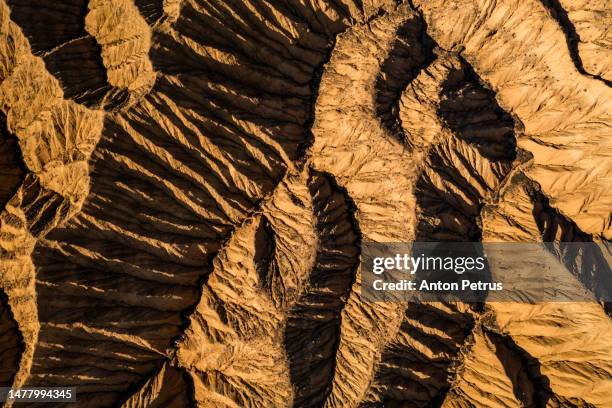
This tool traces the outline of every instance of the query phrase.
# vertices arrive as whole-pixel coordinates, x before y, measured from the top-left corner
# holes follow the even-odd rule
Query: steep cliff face
[[[388,1],[156,0],[0,0],[0,373],[0,386],[77,386],[77,407],[475,407],[612,406],[612,331],[609,305],[597,303],[371,303],[361,297],[361,242],[458,241],[515,242],[571,241],[608,243],[612,236],[612,49],[609,32],[611,13],[605,1],[533,0]],[[610,281],[610,269],[591,272],[587,260],[564,254],[567,273],[590,290],[588,272]]]

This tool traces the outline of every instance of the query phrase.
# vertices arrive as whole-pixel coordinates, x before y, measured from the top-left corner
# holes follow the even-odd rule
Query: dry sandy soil
[[[0,0],[0,386],[77,386],[78,407],[612,407],[612,308],[607,303],[368,303],[361,298],[360,248],[363,241],[568,241],[609,243],[612,233],[612,10],[605,0]],[[592,277],[612,281],[610,270],[591,271],[582,259],[569,259],[568,272],[587,284]]]

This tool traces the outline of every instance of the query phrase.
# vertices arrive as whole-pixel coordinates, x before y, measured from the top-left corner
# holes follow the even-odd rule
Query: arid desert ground
[[[368,302],[361,296],[361,247],[363,242],[461,241],[482,242],[596,242],[612,251],[612,6],[601,0],[0,0],[0,387],[77,387],[77,402],[48,406],[145,408],[424,407],[612,407],[612,304],[599,297],[591,302]],[[593,282],[612,282],[610,268],[594,268],[584,256],[560,254],[563,271],[590,290]]]

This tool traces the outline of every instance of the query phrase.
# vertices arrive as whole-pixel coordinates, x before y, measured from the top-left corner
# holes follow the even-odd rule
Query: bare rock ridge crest
[[[361,297],[361,242],[457,241],[544,242],[609,242],[612,236],[612,126],[610,12],[604,1],[534,0],[327,1],[75,0],[64,1],[0,0],[0,386],[77,386],[79,407],[172,407],[572,407],[612,405],[612,367],[610,305],[603,303],[368,303]],[[591,290],[594,280],[609,281],[612,272],[580,254],[549,251],[537,259],[520,259],[518,267],[532,268],[552,259],[565,265],[564,274],[542,278],[564,282],[572,279]],[[490,263],[491,273],[504,266]]]

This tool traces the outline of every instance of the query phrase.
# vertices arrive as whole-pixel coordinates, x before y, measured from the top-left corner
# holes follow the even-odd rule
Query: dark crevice
[[[290,311],[285,330],[284,340],[289,360],[291,381],[295,388],[294,407],[317,407],[322,405],[331,391],[340,336],[341,313],[347,300],[354,281],[360,253],[360,233],[356,226],[355,208],[345,190],[337,185],[331,176],[311,170],[311,174],[308,184],[313,200],[313,205],[316,218],[316,228],[319,239],[315,261],[306,290]]]
[[[266,217],[262,216],[259,227],[256,232],[255,237],[255,246],[254,263],[259,279],[259,283],[261,287],[271,291],[272,285],[272,280],[273,276],[270,272],[272,260],[275,252],[275,246],[274,232],[269,222]]]
[[[518,345],[511,336],[494,332],[486,329],[483,334],[491,341],[495,348],[495,352],[513,386],[513,392],[515,396],[525,407],[544,408],[554,394],[551,389],[549,380],[541,371],[541,366],[537,358],[533,357],[525,350]]]
[[[312,131],[312,128],[314,124],[317,98],[319,94],[319,89],[324,69],[329,62],[336,43],[336,38],[335,35],[330,43],[328,52],[318,65],[314,68],[312,80],[310,82],[310,96],[309,107],[306,120],[304,124],[304,128],[307,129],[307,136],[305,141],[298,146],[297,153],[297,157],[301,158],[305,158],[308,150],[314,142],[314,135]]]
[[[18,139],[7,130],[6,117],[3,113],[0,113],[0,212],[4,209],[6,204],[14,195],[22,184],[27,172],[27,169],[22,156]]]
[[[528,192],[534,204],[533,214],[543,241],[550,252],[557,257],[565,266],[582,284],[588,290],[595,295],[608,315],[612,316],[612,290],[612,271],[606,257],[602,252],[602,246],[609,246],[609,242],[595,243],[592,236],[582,231],[576,224],[550,205],[549,199],[543,194],[539,185],[532,181],[528,180],[527,185]]]
[[[396,31],[396,39],[389,54],[381,66],[380,72],[375,85],[375,103],[376,113],[385,129],[392,135],[403,143],[410,143],[403,131],[399,117],[399,103],[403,91],[416,77],[422,70],[427,68],[436,58],[434,53],[435,43],[428,35],[426,29],[426,24],[423,19],[413,18],[403,25]]]
[[[442,121],[458,138],[475,146],[483,156],[491,160],[502,160],[511,161],[515,159],[516,153],[516,138],[514,132],[515,125],[514,120],[510,114],[502,109],[497,102],[494,92],[486,87],[480,78],[466,61],[460,58],[461,68],[451,70],[442,85],[441,102],[437,113]]]
[[[12,20],[17,23],[30,43],[33,54],[41,56],[47,69],[61,84],[65,97],[91,108],[103,108],[110,111],[118,109],[126,104],[129,99],[129,94],[126,90],[113,88],[107,81],[107,72],[102,59],[102,49],[93,37],[88,34],[85,28],[85,19],[89,11],[87,0],[52,1],[38,0],[8,0]]]
[[[276,244],[275,233],[269,221],[265,216],[261,216],[260,223],[255,235],[255,247],[254,262],[256,271],[258,275],[260,287],[267,293],[269,293],[271,299],[276,306],[282,307],[287,300],[294,295],[290,293],[285,293],[286,289],[276,259],[274,258],[276,250]]]
[[[559,0],[541,0],[543,5],[548,9],[551,14],[556,20],[563,32],[565,37],[568,50],[571,58],[576,68],[581,74],[600,81],[610,87],[612,86],[612,82],[598,75],[587,72],[584,67],[579,51],[579,44],[581,40],[579,35],[567,12],[560,3]]]
[[[69,203],[59,194],[54,191],[45,188],[42,184],[38,176],[30,173],[26,177],[22,185],[22,201],[21,206],[24,212],[29,230],[36,238],[45,235],[51,228],[55,227],[58,220],[65,216],[68,209]]]
[[[307,136],[304,142],[299,145],[297,151],[297,158],[305,158],[308,150],[314,142],[314,135],[312,131],[315,119],[316,104],[322,77],[325,67],[330,61],[335,48],[337,39],[348,27],[346,26],[339,26],[328,34],[328,42],[325,53],[319,62],[316,64],[312,73],[312,78],[309,83],[310,92],[309,97],[309,107],[307,113],[307,117],[304,124],[304,128],[307,129]],[[326,16],[327,26],[332,26],[332,23]]]
[[[148,24],[152,25],[158,21],[163,17],[164,13],[163,4],[163,0],[134,0],[135,4],[139,10],[140,14],[144,17]]]

